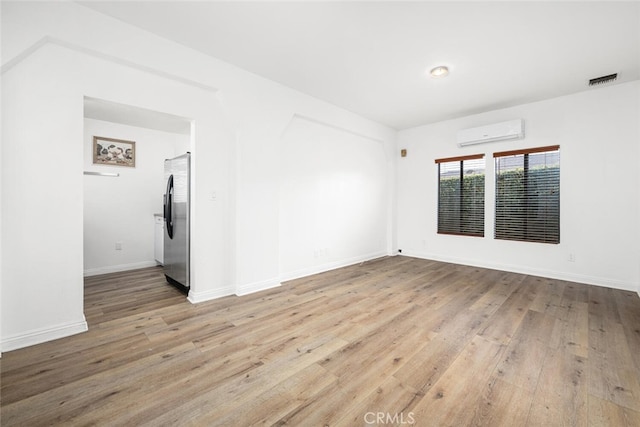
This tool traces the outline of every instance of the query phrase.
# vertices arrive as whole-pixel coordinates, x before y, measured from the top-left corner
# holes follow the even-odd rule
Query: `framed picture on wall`
[[[135,167],[135,162],[136,158],[135,153],[135,141],[131,141],[95,136],[93,138],[93,164],[97,164],[117,166]]]

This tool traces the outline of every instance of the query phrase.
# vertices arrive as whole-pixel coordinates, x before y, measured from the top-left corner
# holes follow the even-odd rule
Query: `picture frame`
[[[116,166],[135,167],[136,158],[135,149],[135,141],[131,141],[98,136],[93,136],[93,164]]]

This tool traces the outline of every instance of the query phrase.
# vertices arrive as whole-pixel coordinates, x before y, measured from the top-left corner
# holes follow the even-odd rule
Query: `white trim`
[[[409,250],[404,250],[400,255],[418,258],[478,267],[530,275],[548,278],[599,286],[628,291],[637,291],[637,284],[626,282],[606,278],[582,275],[543,269],[525,266],[494,263],[483,263],[471,260],[453,257],[449,257]]]
[[[273,278],[268,280],[241,285],[237,285],[235,294],[238,296],[241,296],[265,290],[275,288],[281,286],[281,284],[278,278]]]
[[[351,258],[297,270],[280,275],[280,279],[276,278],[258,282],[236,286],[235,289],[230,287],[199,293],[190,291],[187,299],[193,304],[204,302],[226,296],[233,295],[242,296],[261,291],[281,286],[284,281],[308,276],[356,264],[391,255],[384,251]]]
[[[158,76],[215,93],[220,89],[208,85],[151,67],[136,63],[132,61],[107,54],[62,40],[48,36],[44,36],[31,46],[23,51],[0,67],[0,75],[2,75],[23,61],[44,46],[50,44],[56,45],[77,52],[127,67],[132,68]]]
[[[289,121],[285,127],[281,135],[280,140],[282,140],[283,136],[287,131],[291,125],[292,122],[297,118],[305,121],[336,130],[347,133],[362,138],[367,139],[371,141],[379,143],[384,145],[384,141],[350,129],[339,125],[334,124],[299,113],[294,113]],[[385,155],[387,154],[385,150]]]
[[[159,265],[156,261],[146,261],[142,262],[102,267],[84,270],[84,277],[87,277],[105,274],[120,272],[139,269],[145,268],[152,267]]]
[[[348,266],[372,260],[378,258],[390,255],[385,251],[381,251],[365,255],[359,256],[343,260],[322,264],[285,273],[281,273],[280,280],[282,282],[312,275]]]
[[[45,36],[29,47],[25,49],[13,58],[5,63],[0,67],[0,75],[2,75],[29,57],[38,50],[45,45],[50,42],[50,37]]]
[[[24,333],[3,339],[1,345],[2,351],[5,352],[22,348],[62,338],[84,332],[88,331],[88,326],[84,314],[81,321],[63,324],[52,327],[28,331]]]
[[[234,295],[235,288],[232,286],[228,286],[223,288],[202,292],[195,292],[191,289],[188,295],[187,300],[193,304],[195,304],[223,297],[225,296]]]

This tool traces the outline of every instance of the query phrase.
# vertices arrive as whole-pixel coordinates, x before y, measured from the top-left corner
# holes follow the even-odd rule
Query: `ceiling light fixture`
[[[447,76],[449,74],[449,70],[448,67],[444,66],[438,66],[430,70],[430,75],[435,78],[439,78]]]

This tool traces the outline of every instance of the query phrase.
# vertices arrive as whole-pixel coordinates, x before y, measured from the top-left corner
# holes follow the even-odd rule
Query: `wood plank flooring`
[[[424,426],[640,426],[640,297],[632,292],[405,257],[388,257],[288,282],[278,288],[242,297],[228,297],[192,306],[178,290],[166,284],[160,267],[85,279],[85,312],[90,329],[86,333],[3,354],[1,360],[1,426],[79,425],[218,426],[286,425],[305,426],[419,425]]]

